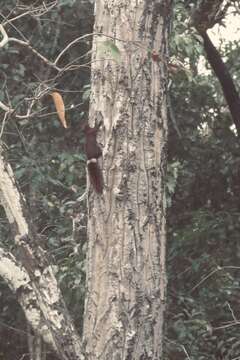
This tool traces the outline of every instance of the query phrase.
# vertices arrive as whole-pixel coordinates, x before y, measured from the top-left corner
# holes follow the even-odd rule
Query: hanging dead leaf
[[[68,128],[68,126],[65,117],[65,107],[63,99],[60,93],[56,92],[53,92],[49,94],[52,96],[57,112],[59,119],[64,128]]]

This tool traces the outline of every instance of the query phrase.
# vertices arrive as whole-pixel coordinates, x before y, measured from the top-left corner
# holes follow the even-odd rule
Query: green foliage
[[[101,41],[99,42],[97,51],[99,56],[105,58],[111,58],[118,63],[120,62],[121,53],[117,46],[116,45],[112,40],[106,39],[108,40]]]
[[[239,245],[240,215],[240,185],[239,181],[240,149],[239,140],[232,127],[232,121],[218,82],[207,64],[205,72],[199,70],[199,55],[205,56],[193,30],[187,27],[187,15],[182,1],[177,3],[177,8],[172,51],[191,72],[191,76],[186,77],[186,73],[179,71],[172,80],[171,91],[171,105],[175,118],[169,121],[169,170],[177,164],[177,176],[170,178],[170,188],[175,193],[169,192],[170,197],[168,213],[168,303],[165,360],[185,359],[198,360],[234,359],[239,356],[238,331],[235,320],[239,318],[238,296],[239,292],[239,268],[240,249]],[[239,45],[230,43],[222,48],[223,55],[238,86],[239,65],[235,60],[238,55]]]
[[[87,119],[89,91],[89,67],[80,67],[70,72],[65,71],[59,74],[43,62],[28,49],[10,42],[0,53],[0,100],[16,109],[17,114],[25,115],[32,100],[45,85],[60,92],[64,99],[66,110],[66,117],[70,127],[66,130],[61,126],[51,97],[47,95],[35,102],[32,110],[34,116],[24,119],[9,118],[0,124],[0,130],[3,126],[2,139],[5,145],[5,153],[13,168],[19,185],[27,200],[34,222],[41,237],[42,245],[53,258],[64,297],[79,330],[81,329],[84,299],[85,277],[85,264],[86,218],[80,215],[85,213],[85,203],[79,203],[78,198],[84,193],[86,185],[85,162],[82,125]],[[7,35],[23,40],[24,35],[36,50],[50,60],[54,60],[63,48],[73,40],[84,34],[92,32],[93,12],[89,2],[75,1],[61,1],[53,10],[45,13],[43,17],[25,16],[15,21],[14,26],[6,25]],[[0,344],[0,359],[10,359],[21,358],[22,354],[28,352],[26,333],[20,343],[16,338],[19,334],[6,326],[18,327],[25,332],[25,322],[22,312],[5,285],[0,282],[0,310],[1,314],[0,331],[1,338],[9,339],[4,346]],[[69,49],[60,60],[58,66],[79,65],[89,61],[86,55],[91,48],[91,38],[86,38]],[[1,207],[0,236],[2,246],[14,251],[14,240],[4,213]],[[12,1],[4,1],[1,5],[1,22],[4,16],[13,17],[29,9],[37,6],[36,1],[24,2],[9,15],[9,11],[13,9]],[[4,114],[0,109],[2,120]],[[22,319],[17,323],[16,318]]]
[[[170,207],[172,203],[172,198],[174,194],[176,189],[178,176],[181,165],[179,161],[175,161],[168,164],[167,175],[166,187],[166,191],[167,203],[168,207]]]
[[[233,359],[239,356],[238,329],[235,319],[240,318],[239,303],[239,266],[240,250],[239,243],[240,221],[240,150],[239,140],[231,128],[232,122],[218,82],[206,64],[207,72],[199,72],[199,56],[205,62],[200,37],[190,27],[185,1],[175,1],[175,16],[171,52],[185,67],[187,71],[179,71],[171,81],[171,107],[176,118],[170,117],[169,130],[167,189],[168,219],[168,297],[165,356],[165,360],[206,360]],[[43,63],[28,50],[10,43],[1,50],[0,73],[1,85],[0,100],[7,104],[11,98],[11,106],[16,107],[18,113],[24,114],[42,83],[61,91],[67,108],[67,120],[72,127],[65,131],[59,123],[51,98],[46,96],[34,104],[35,116],[29,119],[7,119],[4,126],[3,139],[6,145],[6,153],[12,165],[21,189],[25,194],[44,247],[52,256],[57,266],[58,278],[67,303],[78,328],[81,329],[85,276],[85,266],[84,262],[86,233],[84,211],[84,204],[79,204],[78,199],[85,189],[85,174],[82,125],[87,118],[88,102],[90,92],[89,71],[83,68],[56,76],[56,72]],[[21,17],[15,24],[20,33],[7,25],[8,34],[18,38],[25,34],[37,50],[52,61],[69,42],[81,35],[92,32],[93,12],[86,1],[66,0],[60,2],[55,10],[45,14],[43,18],[28,17],[26,22]],[[17,358],[16,352],[23,354],[24,341],[17,342],[18,333],[6,329],[5,325],[23,328],[23,313],[2,281],[0,287],[0,338],[9,339],[0,346],[0,358],[9,359]],[[77,65],[86,60],[84,56],[90,49],[89,37],[69,49],[60,60],[59,67],[70,63]],[[240,65],[238,61],[240,48],[238,43],[229,43],[221,50],[239,88]],[[111,58],[118,63],[122,53],[111,39],[103,39],[99,43],[99,55]],[[13,238],[1,208],[0,235],[2,246],[14,250]],[[1,5],[2,21],[12,7],[12,1],[6,0]],[[34,6],[35,1],[22,1],[23,5]]]

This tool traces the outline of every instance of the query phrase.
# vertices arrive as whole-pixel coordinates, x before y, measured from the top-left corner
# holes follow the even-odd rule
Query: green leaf
[[[121,56],[121,52],[113,41],[108,39],[98,44],[98,48],[97,50],[99,54],[105,57],[107,56],[111,56],[117,63],[120,63]]]
[[[91,92],[91,89],[89,88],[84,91],[82,96],[82,100],[85,101],[89,100]]]

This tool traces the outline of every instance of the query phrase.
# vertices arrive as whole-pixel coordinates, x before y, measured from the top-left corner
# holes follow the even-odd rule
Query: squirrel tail
[[[99,165],[96,159],[90,159],[92,160],[88,160],[87,164],[90,181],[94,189],[97,193],[101,194],[103,190],[103,182],[102,173]]]

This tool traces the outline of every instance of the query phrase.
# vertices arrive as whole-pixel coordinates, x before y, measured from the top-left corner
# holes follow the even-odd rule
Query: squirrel
[[[98,160],[102,155],[102,151],[98,144],[96,139],[97,133],[98,130],[100,125],[92,128],[87,124],[84,129],[85,137],[85,151],[87,159],[87,165],[89,178],[92,185],[94,189],[97,193],[101,194],[103,190],[103,180],[102,171],[99,165]]]

